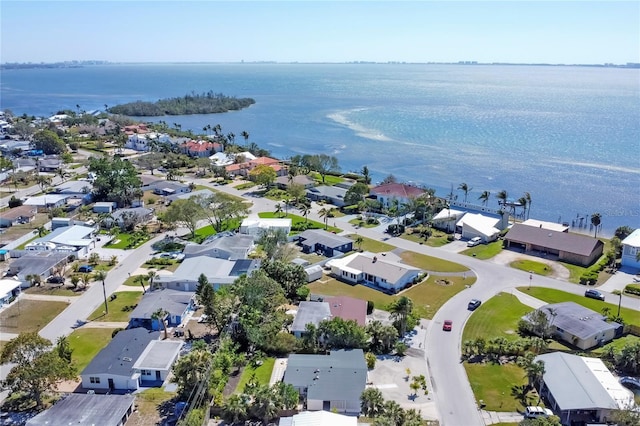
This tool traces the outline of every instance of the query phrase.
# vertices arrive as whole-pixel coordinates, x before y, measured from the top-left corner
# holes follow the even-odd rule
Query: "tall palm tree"
[[[164,332],[164,339],[166,340],[168,337],[168,333],[166,324],[165,320],[169,313],[169,312],[162,308],[158,308],[157,310],[152,313],[151,318],[153,320],[159,321],[161,324],[163,328]]]
[[[365,164],[362,169],[362,173],[364,181],[365,184],[369,185],[371,182],[371,178],[369,170],[367,166]]]
[[[539,399],[540,399],[540,386],[544,375],[546,371],[544,361],[532,361],[529,365],[525,367],[526,374],[526,378],[528,378],[530,385],[534,387],[537,390]]]
[[[248,143],[249,136],[250,136],[248,132],[246,131],[242,131],[241,134],[245,141],[245,148]]]
[[[355,239],[354,241],[356,245],[357,245],[359,250],[361,251],[362,243],[363,245],[364,240],[362,236],[358,235]]]
[[[403,410],[399,404],[392,400],[390,400],[385,402],[383,410],[384,412],[384,417],[388,418],[393,424],[398,425],[402,424],[402,420]]]
[[[145,280],[145,276],[143,275],[138,275],[135,277],[135,281],[136,281],[142,286],[143,292],[144,293],[146,293],[146,289],[144,284]]]
[[[246,396],[242,394],[233,394],[226,400],[223,406],[222,413],[222,418],[227,422],[234,424],[245,421],[247,414],[248,402]]]
[[[274,207],[275,208],[274,213],[279,217],[280,217],[283,210],[282,207],[281,203],[276,203]]]
[[[308,222],[308,214],[310,213],[311,209],[311,208],[308,204],[304,203],[300,203],[299,205],[298,203],[298,211],[299,209],[305,219],[305,223]]]
[[[372,418],[379,416],[383,412],[384,404],[384,398],[380,390],[374,387],[370,387],[365,389],[361,395],[360,399],[361,401],[361,408],[363,415]]]
[[[458,189],[463,191],[464,195],[464,201],[466,204],[468,194],[473,188],[470,187],[464,182],[459,185]]]
[[[157,272],[153,270],[149,270],[151,271],[148,271],[147,276],[149,280],[149,288],[152,289],[154,288],[154,280],[157,275]]]
[[[97,281],[102,281],[103,292],[105,311],[107,315],[108,313],[108,307],[106,295],[106,290],[105,281],[107,277],[107,272],[102,270],[97,270],[99,271],[96,271],[93,278]]]
[[[601,214],[596,212],[597,213],[592,214],[590,219],[591,223],[594,227],[594,238],[597,238],[598,227],[600,226],[601,222]]]
[[[529,192],[525,192],[524,195],[524,196],[527,201],[528,208],[527,211],[527,219],[529,218],[531,207],[531,195]]]
[[[332,212],[333,209],[329,208],[323,207],[318,213],[321,218],[324,218],[325,228],[325,230],[328,229],[328,221],[329,217]]]
[[[516,201],[522,206],[523,210],[522,216],[524,220],[525,219],[528,205],[528,201],[525,196],[521,197]]]
[[[477,199],[482,201],[482,205],[486,206],[489,200],[490,196],[490,192],[486,190],[481,193],[481,195]]]
[[[508,198],[508,193],[506,190],[502,190],[497,193],[496,196],[497,200],[498,198],[499,204],[500,205],[505,206]]]
[[[413,308],[413,303],[411,299],[405,296],[402,296],[393,303],[390,307],[391,316],[394,320],[398,321],[400,330],[399,331],[401,336],[404,336],[406,332],[407,321],[412,312]]]

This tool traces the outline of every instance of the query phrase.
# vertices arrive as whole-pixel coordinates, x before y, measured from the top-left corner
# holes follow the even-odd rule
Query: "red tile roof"
[[[387,184],[380,185],[371,189],[370,193],[377,195],[385,196],[389,196],[401,198],[414,198],[423,195],[426,191],[420,188],[413,186],[404,184],[396,183],[389,183]]]

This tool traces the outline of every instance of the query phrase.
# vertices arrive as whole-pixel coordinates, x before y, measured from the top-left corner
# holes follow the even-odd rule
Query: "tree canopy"
[[[186,227],[190,232],[192,236],[194,236],[198,220],[205,218],[205,214],[203,209],[194,199],[191,198],[187,199],[182,199],[172,202],[161,218],[166,222]]]
[[[137,101],[108,108],[107,111],[113,114],[117,114],[129,116],[152,116],[175,115],[207,114],[227,112],[231,110],[239,110],[250,106],[256,102],[251,98],[239,98],[226,96],[220,93],[216,93],[209,91],[200,95],[193,92],[182,97],[162,99],[155,102],[151,102]]]
[[[32,144],[34,149],[41,150],[47,155],[54,154],[61,154],[67,151],[66,145],[62,139],[54,132],[50,130],[41,130],[34,135]]]
[[[89,161],[89,171],[96,174],[96,178],[93,184],[93,196],[96,201],[112,201],[117,202],[119,207],[130,205],[132,200],[135,198],[136,190],[140,188],[142,183],[137,174],[136,168],[128,161],[123,161],[120,157],[110,158],[106,157],[98,158],[92,157]]]

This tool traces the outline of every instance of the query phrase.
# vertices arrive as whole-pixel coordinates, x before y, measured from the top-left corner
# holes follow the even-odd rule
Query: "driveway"
[[[507,249],[503,249],[500,253],[486,261],[509,267],[512,262],[519,260],[528,260],[548,265],[551,271],[548,277],[566,281],[568,281],[570,276],[570,271],[560,263],[553,260],[535,256],[528,255],[517,251]]]

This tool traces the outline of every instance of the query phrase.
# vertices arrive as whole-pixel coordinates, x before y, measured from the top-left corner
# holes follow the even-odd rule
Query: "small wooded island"
[[[220,93],[214,93],[210,91],[202,94],[197,94],[193,92],[182,97],[162,99],[155,102],[151,102],[137,101],[111,107],[106,110],[110,113],[131,116],[148,116],[181,115],[222,113],[232,110],[239,110],[250,106],[256,102],[251,98],[239,98],[226,96]]]

